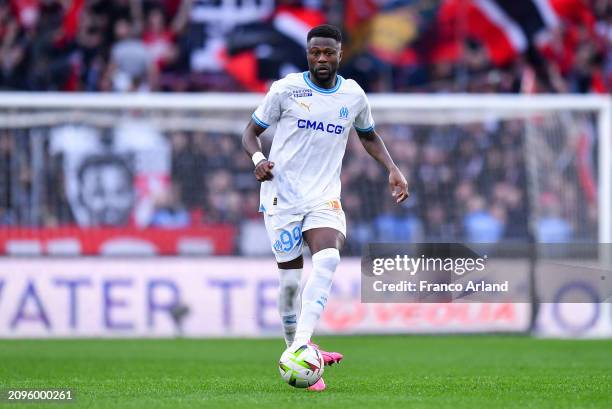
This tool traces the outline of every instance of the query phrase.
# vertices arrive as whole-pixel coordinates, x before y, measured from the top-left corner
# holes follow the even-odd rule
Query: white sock
[[[279,286],[278,307],[284,333],[285,342],[288,348],[292,344],[295,336],[300,305],[300,290],[301,278],[303,269],[279,269]]]
[[[294,343],[301,345],[305,344],[310,341],[312,335],[326,304],[331,288],[333,275],[340,261],[340,255],[338,250],[334,248],[326,248],[316,253],[312,256],[313,270],[306,284],[302,294],[302,306],[300,316],[298,321]]]

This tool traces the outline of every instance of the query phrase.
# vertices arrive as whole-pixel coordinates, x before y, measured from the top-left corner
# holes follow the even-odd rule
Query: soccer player
[[[340,30],[330,24],[314,27],[307,35],[307,51],[308,71],[289,75],[273,83],[263,101],[253,114],[243,134],[243,147],[255,165],[255,177],[261,183],[260,207],[278,266],[280,284],[278,305],[287,346],[296,348],[309,342],[327,301],[346,235],[346,223],[340,200],[341,187],[340,174],[350,128],[354,127],[366,151],[388,170],[391,193],[398,204],[408,197],[406,179],[391,158],[382,140],[375,130],[369,103],[364,91],[355,81],[338,76],[337,72],[342,55]],[[312,255],[313,270],[300,295],[300,286],[303,267],[302,247],[305,240]],[[268,159],[264,156],[258,136],[273,124],[277,125]],[[320,350],[327,366],[342,360],[342,354]],[[325,390],[325,382],[321,378],[310,390]]]

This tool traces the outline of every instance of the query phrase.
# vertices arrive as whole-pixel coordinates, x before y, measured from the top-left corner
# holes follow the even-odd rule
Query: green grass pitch
[[[0,408],[170,408],[361,408],[556,408],[612,408],[612,341],[583,341],[541,340],[524,337],[496,336],[367,336],[363,337],[321,337],[314,339],[326,348],[344,352],[345,362],[327,369],[324,376],[329,388],[321,394],[295,389],[283,383],[277,370],[277,361],[283,349],[281,340],[146,340],[0,340],[0,389],[39,388],[73,388],[76,400],[70,404],[46,403],[0,403]]]

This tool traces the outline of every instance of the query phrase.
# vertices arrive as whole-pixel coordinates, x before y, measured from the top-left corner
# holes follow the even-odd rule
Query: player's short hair
[[[316,37],[330,38],[334,39],[339,42],[342,42],[342,35],[340,30],[336,27],[332,25],[327,24],[323,24],[315,27],[310,30],[307,35],[307,43],[311,38]]]

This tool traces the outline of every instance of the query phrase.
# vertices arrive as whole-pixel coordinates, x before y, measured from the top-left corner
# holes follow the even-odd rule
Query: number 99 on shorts
[[[281,230],[279,237],[273,244],[274,251],[278,253],[285,253],[289,252],[298,246],[302,245],[302,232],[300,226],[296,226],[289,230]]]

